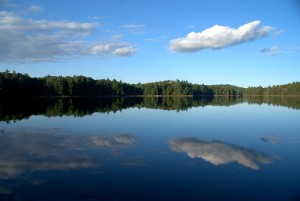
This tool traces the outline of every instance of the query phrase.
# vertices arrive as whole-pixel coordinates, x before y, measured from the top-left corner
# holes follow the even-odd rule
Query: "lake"
[[[194,98],[150,97],[148,98],[74,98],[57,99],[33,98],[2,98],[0,104],[0,200],[11,201],[49,201],[84,200],[93,201],[98,200],[111,201],[170,200],[246,200],[295,201],[300,199],[300,97],[255,97],[244,99],[233,97],[198,97]]]

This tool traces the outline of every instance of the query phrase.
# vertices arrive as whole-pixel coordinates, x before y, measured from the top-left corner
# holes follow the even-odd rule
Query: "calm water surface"
[[[190,99],[170,98],[95,100],[88,99],[36,100],[3,100],[0,105],[0,200],[15,201],[22,201],[99,200],[234,200],[276,200],[295,201],[300,199],[300,119],[299,100],[292,99],[268,100],[251,100],[215,98],[194,100]]]

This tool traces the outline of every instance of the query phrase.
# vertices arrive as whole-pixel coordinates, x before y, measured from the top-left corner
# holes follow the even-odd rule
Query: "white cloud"
[[[91,23],[68,21],[59,21],[37,20],[29,19],[19,16],[12,12],[0,11],[0,42],[1,46],[0,51],[0,62],[7,63],[21,63],[44,62],[54,62],[88,54],[92,55],[101,54],[110,54],[117,48],[131,46],[122,42],[115,42],[112,50],[109,43],[91,42],[86,41],[86,37],[95,32],[100,23]],[[37,7],[33,7],[32,10],[37,10]]]
[[[195,29],[197,27],[193,25],[189,25],[187,26],[186,27],[186,28],[193,29]]]
[[[283,53],[283,52],[277,45],[273,45],[273,46],[269,48],[265,48],[261,50],[261,52],[266,54],[269,55],[275,55]]]
[[[110,42],[98,44],[95,44],[89,48],[89,54],[97,55],[98,54],[107,54],[111,53],[116,56],[124,56],[129,57],[127,56],[132,56],[137,50],[134,46],[124,43],[117,41],[112,41]]]
[[[253,169],[259,169],[259,163],[267,164],[272,162],[270,158],[265,154],[260,152],[235,145],[231,145],[216,141],[209,142],[194,138],[177,138],[179,139],[174,139],[170,142],[172,150],[178,152],[183,152],[187,154],[191,158],[200,158],[211,163],[215,165],[225,164],[233,162],[236,162],[246,167]]]
[[[90,52],[92,54],[97,55],[95,54],[108,53],[110,50],[111,52],[111,45],[109,44],[98,44],[93,46],[92,45]]]
[[[99,17],[97,16],[88,16],[88,19],[97,20],[99,20]]]
[[[261,27],[260,24],[261,22],[258,20],[245,24],[236,29],[231,27],[216,25],[203,31],[198,33],[194,32],[189,33],[186,37],[174,39],[170,41],[169,45],[171,50],[175,52],[192,52],[199,51],[205,49],[217,49],[232,45],[234,45],[253,40],[266,36],[273,28],[269,26],[265,26]]]
[[[144,29],[146,26],[147,25],[139,24],[125,24],[121,25],[122,29],[123,27],[124,29],[132,34],[142,34],[147,33],[144,30]]]
[[[285,30],[281,30],[283,29],[279,30],[273,33],[274,36],[278,36],[285,32]]]
[[[34,13],[43,12],[44,10],[45,9],[41,7],[36,5],[32,5],[26,10],[29,12]]]
[[[132,46],[123,46],[125,47],[116,48],[113,53],[114,55],[119,56],[125,56],[127,57],[133,55],[136,51],[136,49]]]

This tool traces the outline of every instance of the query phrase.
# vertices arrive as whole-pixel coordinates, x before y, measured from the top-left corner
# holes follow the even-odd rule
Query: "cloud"
[[[269,55],[275,55],[283,53],[283,52],[277,45],[273,45],[273,46],[269,48],[265,48],[261,50],[261,52],[266,54]]]
[[[99,20],[99,17],[97,16],[88,16],[88,19],[97,20]]]
[[[93,46],[92,46],[90,50],[90,53],[95,55],[98,54],[102,53],[106,53],[110,52],[112,47],[111,48],[111,44],[97,44]]]
[[[249,41],[255,40],[262,37],[266,36],[273,28],[269,26],[265,26],[261,27],[260,24],[261,22],[258,20],[245,24],[236,29],[231,27],[216,25],[203,31],[198,33],[194,32],[189,33],[186,37],[174,39],[170,41],[169,45],[171,50],[175,52],[194,52],[199,51],[205,49],[219,49],[227,46],[240,44]]]
[[[105,147],[113,148],[113,149],[117,148],[130,146],[134,144],[135,143],[135,139],[132,135],[126,134],[123,134],[119,135],[113,136],[113,138],[98,136],[94,136],[91,138],[91,142],[94,144],[98,146]]]
[[[44,10],[45,9],[41,7],[36,5],[31,5],[27,10],[28,12],[33,13],[43,12]]]
[[[191,29],[196,29],[196,26],[192,25],[188,25],[188,26],[185,27]]]
[[[273,33],[274,36],[278,36],[285,32],[286,31],[282,29],[280,30],[279,30]]]
[[[129,57],[127,56],[132,56],[137,50],[134,46],[127,44],[111,42],[106,43],[96,44],[90,47],[89,52],[89,53],[93,55],[102,54],[106,54],[111,53],[116,56],[124,56]]]
[[[132,34],[142,34],[147,33],[144,30],[144,29],[146,26],[147,25],[139,24],[125,24],[121,25],[122,29],[123,27],[124,29]]]
[[[118,43],[114,41],[114,48],[109,51],[105,51],[105,46],[109,45],[109,43],[97,42],[90,42],[86,41],[86,37],[94,33],[99,26],[99,23],[92,23],[68,21],[59,21],[37,20],[29,19],[19,16],[12,12],[0,11],[0,42],[1,46],[0,53],[0,62],[9,63],[23,63],[46,62],[55,62],[72,58],[85,55],[93,55],[106,53],[107,54],[113,53],[115,49],[132,45],[119,41]],[[33,10],[38,10],[38,7],[32,7]],[[95,44],[100,44],[104,46],[95,46]]]
[[[126,57],[133,55],[136,51],[136,49],[132,46],[123,46],[125,47],[121,47],[114,50],[113,54],[119,56],[128,56]]]
[[[259,169],[259,163],[268,164],[272,162],[272,161],[266,154],[239,146],[227,144],[222,142],[216,141],[209,142],[194,138],[177,138],[179,139],[174,139],[170,141],[171,149],[173,151],[186,153],[190,158],[200,158],[211,163],[215,165],[225,164],[233,162],[236,162],[246,167],[253,169]]]
[[[9,179],[14,178],[26,172],[54,170],[63,170],[83,168],[97,168],[102,166],[101,161],[90,154],[92,150],[100,150],[96,148],[101,148],[113,150],[113,151],[132,146],[135,142],[135,138],[128,134],[122,134],[110,137],[95,135],[77,135],[72,132],[60,129],[26,130],[20,130],[16,129],[1,137],[0,146],[0,179]]]

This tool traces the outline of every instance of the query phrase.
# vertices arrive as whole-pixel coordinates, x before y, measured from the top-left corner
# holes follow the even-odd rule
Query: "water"
[[[216,200],[300,200],[300,109],[299,98],[253,98],[243,99],[220,97],[216,98],[133,98],[103,99],[80,98],[74,99],[1,99],[0,104],[0,200],[10,201],[73,200]]]

